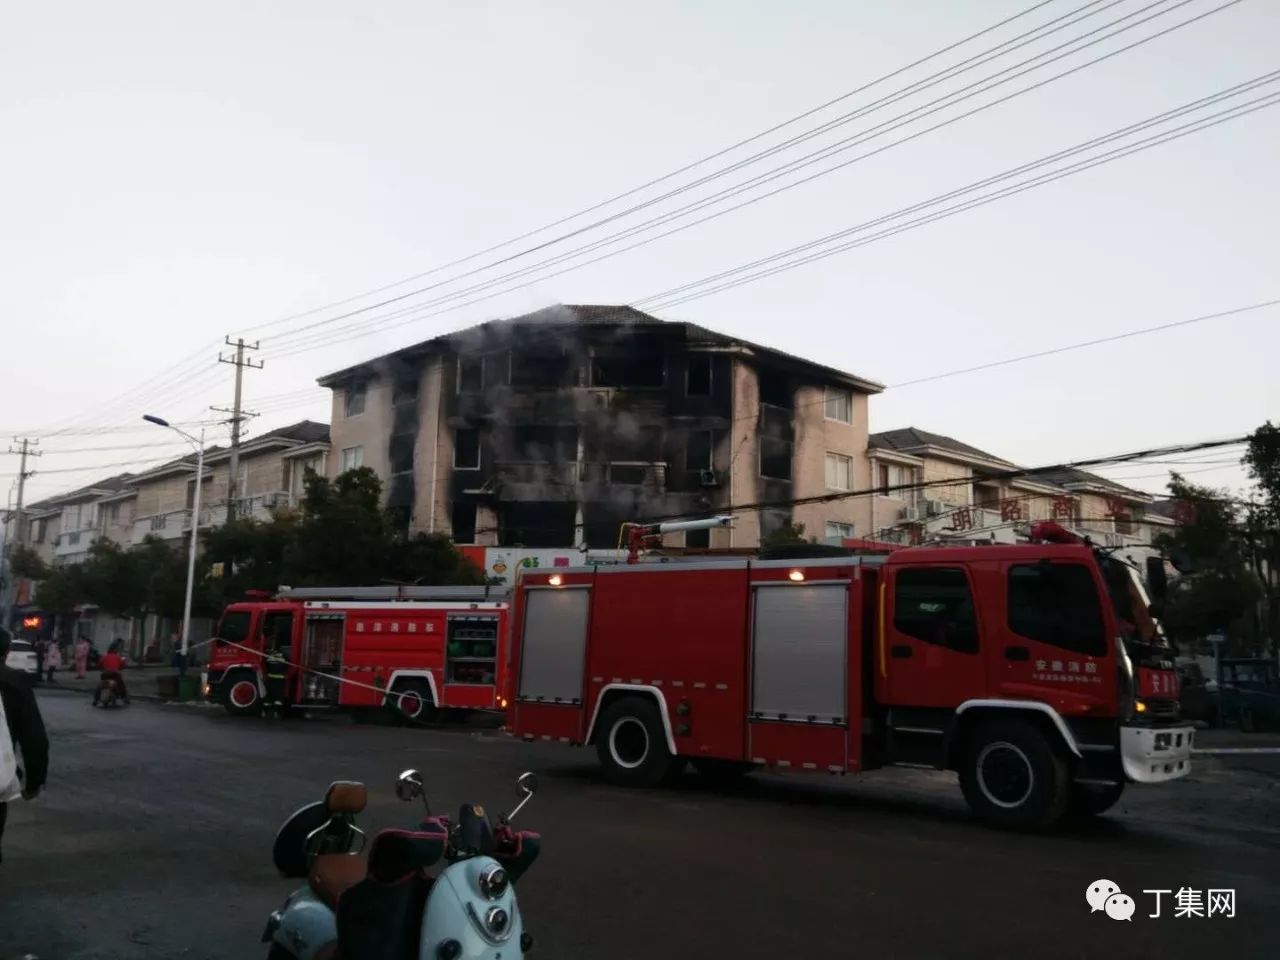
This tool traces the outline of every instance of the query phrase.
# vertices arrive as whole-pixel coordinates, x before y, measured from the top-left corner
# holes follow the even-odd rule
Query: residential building
[[[460,544],[614,548],[624,521],[673,516],[707,516],[732,506],[760,505],[740,511],[734,528],[671,537],[670,546],[749,546],[786,523],[804,523],[808,535],[864,533],[869,527],[869,506],[860,498],[792,507],[790,500],[868,485],[867,397],[884,389],[876,382],[689,323],[665,322],[628,307],[573,305],[553,308],[443,336],[323,376],[318,383],[333,390],[331,475],[358,465],[372,468],[384,481],[388,504],[409,530],[449,533]]]
[[[1173,526],[1173,518],[1146,512],[1154,497],[1085,471],[1073,468],[1009,477],[1021,468],[1013,462],[947,436],[913,427],[871,434],[868,451],[875,487],[888,492],[872,496],[873,523],[877,539],[905,543],[929,540],[1014,542],[1034,520],[1054,520],[1104,546],[1129,547],[1141,553],[1159,531]]]

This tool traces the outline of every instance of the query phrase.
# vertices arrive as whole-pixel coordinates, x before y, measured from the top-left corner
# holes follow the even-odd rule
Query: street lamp
[[[187,661],[189,650],[191,613],[195,568],[204,459],[204,427],[202,426],[198,439],[180,428],[174,426],[164,419],[153,415],[144,415],[143,420],[173,430],[187,440],[195,447],[197,456],[196,474],[191,522],[191,534],[188,559],[188,566],[178,666],[179,677],[185,676]]]

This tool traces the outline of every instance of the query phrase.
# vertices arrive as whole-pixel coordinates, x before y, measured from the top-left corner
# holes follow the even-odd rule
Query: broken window
[[[345,390],[344,405],[344,415],[347,419],[364,413],[367,393],[367,384],[363,382],[357,382],[349,385]]]
[[[460,428],[455,431],[454,459],[453,464],[456,469],[479,469],[481,464],[480,441],[479,430],[474,428]]]
[[[457,501],[452,506],[451,514],[452,538],[455,543],[462,544],[470,544],[476,541],[476,524],[477,508],[475,502]]]
[[[420,378],[416,375],[404,375],[396,378],[393,387],[393,404],[397,405],[409,403],[416,401],[419,393],[419,382]]]
[[[508,503],[503,506],[501,515],[500,546],[551,547],[562,547],[575,543],[575,524],[576,504],[572,503],[530,501]],[[614,524],[612,536],[616,538],[618,527]]]
[[[573,368],[571,359],[560,347],[550,348],[538,348],[514,349],[510,355],[510,382],[513,387],[528,389],[553,389],[573,384],[571,376]]]
[[[520,461],[547,463],[577,459],[577,429],[573,427],[531,426],[515,426],[511,432],[512,459]]]
[[[686,392],[687,396],[710,396],[712,392],[712,358],[708,355],[692,355],[687,359]]]
[[[459,357],[457,363],[457,393],[478,393],[483,391],[484,383],[484,360],[482,356],[473,357]]]
[[[686,444],[686,469],[691,471],[711,469],[713,452],[712,431],[699,430],[691,432],[688,436]]]
[[[612,484],[627,485],[640,485],[645,482],[648,468],[643,464],[616,464],[610,464],[609,479]]]
[[[767,405],[789,409],[793,408],[794,396],[794,388],[785,376],[774,371],[762,370],[758,374],[759,394],[760,402]]]
[[[629,343],[626,352],[597,354],[592,360],[592,385],[599,387],[628,388],[651,388],[663,386],[665,381],[665,358],[659,347],[641,341]]]
[[[685,548],[695,548],[706,549],[710,547],[710,529],[702,529],[700,530],[693,530],[685,532]]]
[[[765,478],[790,481],[792,477],[792,441],[771,437],[760,437],[760,475]]]

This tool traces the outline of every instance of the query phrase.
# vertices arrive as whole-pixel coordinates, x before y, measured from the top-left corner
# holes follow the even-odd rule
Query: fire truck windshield
[[[228,611],[224,615],[218,627],[217,636],[219,641],[228,641],[236,643],[244,643],[248,636],[251,618],[251,614],[247,611]]]
[[[1101,556],[1100,560],[1115,614],[1125,640],[1161,647],[1169,645],[1158,622],[1151,612],[1151,603],[1137,571],[1130,565],[1111,556]]]

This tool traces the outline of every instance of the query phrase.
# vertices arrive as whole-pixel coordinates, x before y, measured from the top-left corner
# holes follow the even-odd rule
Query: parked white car
[[[16,638],[12,640],[10,650],[5,660],[5,666],[12,669],[32,674],[36,674],[38,667],[37,658],[33,644],[29,641]]]

